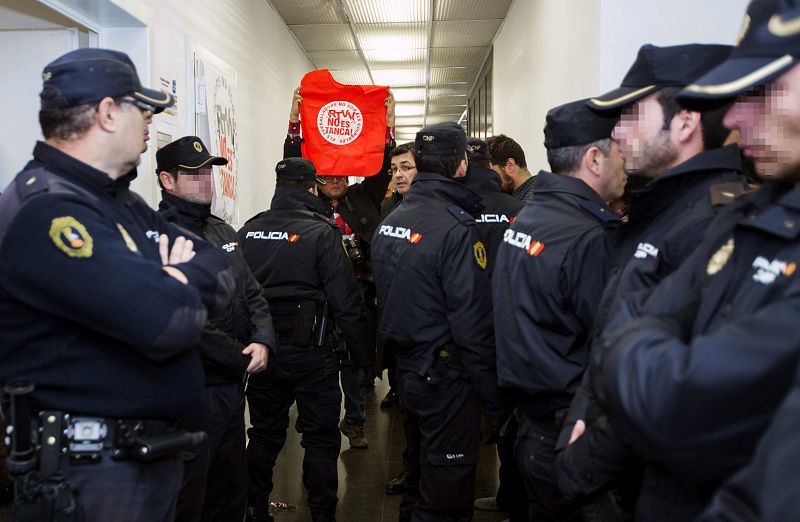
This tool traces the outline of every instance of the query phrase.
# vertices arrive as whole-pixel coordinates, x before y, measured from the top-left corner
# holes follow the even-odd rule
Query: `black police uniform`
[[[775,414],[768,429],[762,438],[751,462],[727,481],[714,496],[711,503],[698,520],[702,522],[747,522],[751,521],[778,522],[798,519],[800,515],[800,497],[797,493],[797,470],[800,465],[800,437],[796,436],[800,428],[800,366],[790,391]]]
[[[616,310],[603,337],[606,358],[595,362],[593,386],[616,431],[648,464],[637,508],[636,520],[689,520],[695,518],[722,481],[748,462],[763,431],[790,387],[800,352],[800,342],[794,332],[800,307],[795,259],[799,256],[800,189],[769,185],[728,205],[710,227],[706,239],[689,259],[644,300],[632,299]]]
[[[487,273],[491,279],[497,252],[505,231],[514,220],[521,209],[525,207],[525,203],[501,191],[501,182],[497,173],[487,168],[478,168],[470,167],[464,179],[465,185],[479,194],[484,207],[476,221],[479,234],[486,248],[487,256]]]
[[[381,310],[379,334],[397,356],[399,397],[414,420],[406,437],[412,459],[417,460],[421,471],[418,500],[414,491],[405,490],[401,510],[401,521],[413,509],[413,520],[471,520],[476,463],[478,459],[480,424],[480,397],[485,403],[490,424],[500,425],[502,415],[497,400],[489,283],[485,273],[485,252],[471,214],[480,210],[479,196],[462,185],[437,174],[421,172],[415,176],[408,196],[382,223],[373,239],[373,265]]]
[[[163,191],[159,209],[164,218],[208,241],[224,252],[232,268],[236,284],[234,295],[230,305],[208,321],[199,345],[205,376],[205,386],[202,412],[194,418],[191,428],[204,431],[208,434],[208,440],[185,464],[184,480],[178,502],[176,520],[241,520],[244,516],[247,488],[247,466],[245,446],[244,408],[245,402],[244,390],[246,371],[252,357],[242,354],[242,350],[253,341],[271,347],[276,345],[268,304],[262,293],[262,287],[253,276],[241,252],[237,232],[229,225],[210,213],[210,204],[193,203]]]
[[[190,284],[183,284],[163,271],[158,247],[159,234],[167,234],[171,243],[184,232],[159,217],[142,199],[127,189],[131,176],[114,181],[106,174],[41,142],[34,148],[34,159],[19,173],[0,199],[0,353],[0,382],[20,378],[35,382],[31,408],[35,411],[47,409],[106,420],[113,427],[117,418],[135,424],[134,419],[159,419],[171,425],[195,404],[201,397],[203,376],[197,345],[208,312],[220,311],[228,302],[233,286],[229,265],[218,249],[202,241],[195,244],[195,259],[175,266],[186,275]],[[82,503],[92,519],[161,519],[171,515],[183,468],[176,456],[148,463],[111,460],[109,451],[103,450],[99,464],[71,465],[70,456],[64,455],[66,479],[79,491]]]
[[[622,222],[599,195],[580,179],[542,171],[535,177],[536,205],[524,208],[507,231],[499,250],[493,282],[493,295],[506,297],[495,302],[494,316],[497,341],[498,380],[501,387],[513,389],[520,416],[516,452],[521,472],[527,481],[529,518],[562,516],[564,507],[556,487],[552,460],[560,417],[567,409],[588,361],[589,336],[596,308],[609,274],[614,246],[610,235]]]
[[[623,297],[654,287],[683,263],[701,244],[709,224],[721,208],[746,189],[745,180],[741,173],[741,154],[736,144],[702,152],[655,179],[644,188],[632,194],[628,223],[623,229],[618,259],[598,308],[594,339],[601,334],[613,307]],[[598,406],[589,386],[589,370],[573,400],[558,445],[565,450],[556,457],[560,489],[569,498],[593,494],[617,478],[627,476],[635,497],[639,481],[635,456],[618,437]],[[588,423],[586,433],[571,445],[565,445],[578,418]]]
[[[357,236],[369,246],[375,231],[381,221],[380,209],[388,186],[391,181],[391,175],[389,171],[391,163],[391,151],[395,148],[395,143],[385,146],[382,167],[375,175],[366,178],[361,182],[349,186],[345,195],[339,199],[340,204],[335,208],[349,226],[353,229]],[[284,144],[284,158],[301,157],[301,147],[300,142],[295,143],[291,139],[287,138]],[[319,197],[329,202],[329,198],[320,192]]]
[[[291,404],[296,401],[298,408],[297,430],[301,433],[305,456],[303,462],[303,478],[308,494],[308,502],[314,520],[333,520],[337,498],[337,458],[341,447],[338,426],[341,399],[336,362],[327,337],[320,343],[315,338],[320,334],[312,330],[322,322],[324,303],[328,302],[329,312],[342,331],[357,365],[362,367],[370,365],[362,298],[348,258],[342,246],[341,235],[335,224],[326,217],[330,215],[330,206],[308,191],[278,185],[270,210],[251,218],[239,232],[242,249],[256,279],[260,282],[269,301],[278,338],[278,346],[266,371],[252,376],[247,389],[250,417],[253,427],[249,429],[248,462],[250,478],[249,503],[256,506],[264,506],[273,487],[272,472],[277,456],[285,442]]]

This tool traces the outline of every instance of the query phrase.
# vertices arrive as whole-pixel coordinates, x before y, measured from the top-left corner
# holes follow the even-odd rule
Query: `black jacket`
[[[269,308],[260,284],[253,276],[240,250],[238,236],[235,230],[221,219],[210,214],[210,204],[193,203],[162,191],[162,200],[159,205],[159,213],[167,220],[199,236],[219,248],[226,256],[231,266],[235,280],[235,290],[230,305],[214,316],[210,317],[202,336],[200,348],[207,385],[242,382],[251,357],[240,353],[251,342],[263,343],[272,350],[276,346]]]
[[[238,233],[245,258],[255,277],[262,286],[268,301],[311,300],[320,305],[327,301],[333,318],[343,331],[353,358],[361,366],[370,366],[371,362],[368,349],[367,330],[363,299],[350,262],[344,250],[339,229],[329,218],[331,209],[329,205],[309,192],[279,186],[276,190],[270,209],[250,219]]]
[[[462,185],[437,174],[420,172],[414,178],[408,196],[383,222],[373,238],[373,267],[381,312],[379,336],[394,347],[398,359],[417,364],[423,369],[432,363],[438,348],[452,342],[460,349],[461,359],[474,387],[487,406],[490,423],[500,425],[502,412],[497,402],[494,345],[491,318],[491,302],[489,281],[485,273],[485,254],[477,247],[480,241],[472,214],[480,211],[480,196]]]
[[[541,171],[533,180],[537,204],[526,206],[506,232],[497,256],[497,269],[493,278],[493,295],[498,296],[494,309],[495,331],[497,339],[498,383],[502,387],[513,389],[519,397],[518,405],[525,414],[533,418],[552,415],[568,407],[588,362],[589,341],[597,303],[606,284],[614,251],[613,232],[623,223],[599,195],[580,179]]]
[[[721,208],[744,190],[745,179],[741,174],[741,160],[739,148],[734,145],[703,152],[681,164],[633,194],[628,223],[623,229],[619,258],[600,302],[595,337],[601,334],[613,307],[623,298],[654,287],[669,274],[675,271],[700,245],[709,225]],[[637,460],[627,446],[622,443],[594,399],[588,385],[590,368],[572,403],[558,446],[564,447],[576,420],[583,419],[588,425],[586,433],[557,457],[560,488],[569,497],[590,494],[636,467]],[[595,343],[600,356],[602,349]]]
[[[463,179],[466,186],[477,192],[480,196],[484,209],[476,219],[478,231],[487,250],[487,273],[491,279],[496,256],[505,231],[515,219],[521,209],[525,207],[525,203],[501,191],[501,184],[499,176],[491,169],[470,167],[467,174]]]
[[[789,388],[800,356],[800,335],[796,335],[800,306],[800,281],[795,260],[800,259],[800,188],[767,186],[729,206],[710,227],[707,238],[691,257],[644,300],[634,299],[617,308],[602,339],[608,356],[595,362],[593,386],[616,431],[649,463],[637,509],[637,520],[689,520],[696,516],[721,482],[749,461],[761,436]]]
[[[797,489],[797,471],[800,466],[800,399],[800,368],[798,368],[790,391],[775,414],[768,429],[761,440],[751,462],[727,481],[725,485],[716,493],[709,507],[700,518],[700,522],[782,522],[788,520],[800,520],[800,496]]]
[[[344,197],[340,199],[336,210],[359,237],[369,246],[377,226],[381,222],[380,207],[391,179],[390,169],[392,146],[385,147],[381,170],[374,175],[366,178],[361,182],[349,186]],[[284,144],[284,158],[301,156],[301,143],[293,143],[288,137]],[[320,192],[320,198],[328,202],[330,200]]]
[[[160,233],[172,240],[186,233],[161,218],[141,198],[127,189],[131,176],[114,181],[107,175],[41,142],[34,148],[34,159],[15,178],[0,200],[0,383],[13,378],[29,379],[37,385],[32,397],[34,409],[53,409],[77,414],[113,417],[175,419],[183,415],[201,397],[203,378],[197,346],[208,311],[213,314],[227,306],[234,286],[230,268],[220,250],[203,241],[195,245],[195,259],[175,266],[186,275],[190,284],[183,284],[163,271],[158,244]]]

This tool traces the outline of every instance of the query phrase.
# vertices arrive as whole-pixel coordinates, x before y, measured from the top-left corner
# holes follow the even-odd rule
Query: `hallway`
[[[342,450],[339,461],[339,480],[337,518],[338,522],[396,522],[401,495],[385,495],[383,487],[384,482],[398,473],[402,468],[401,456],[404,445],[401,416],[399,407],[381,410],[378,405],[388,390],[388,382],[378,380],[374,389],[367,390],[366,401],[368,419],[365,432],[370,445],[366,450],[350,449],[346,436],[342,438]],[[286,444],[278,459],[274,475],[275,488],[271,500],[275,502],[284,502],[297,509],[293,510],[272,509],[278,522],[306,522],[310,520],[300,471],[303,453],[299,443],[299,436],[294,429],[297,409],[293,406],[291,412],[292,418]],[[494,446],[482,446],[475,492],[476,498],[495,495],[497,482],[497,458]],[[474,520],[478,522],[499,522],[505,519],[505,514],[476,511]]]

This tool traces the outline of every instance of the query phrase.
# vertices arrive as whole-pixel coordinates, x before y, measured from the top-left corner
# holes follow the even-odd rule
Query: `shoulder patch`
[[[447,207],[447,208],[450,213],[460,222],[466,225],[474,225],[475,223],[473,216],[457,205],[451,205]]]
[[[727,204],[735,200],[736,198],[745,193],[745,190],[741,183],[730,182],[711,185],[709,188],[709,193],[710,203],[714,206]]]
[[[56,247],[70,257],[79,258],[88,258],[92,256],[93,250],[93,239],[87,230],[85,226],[72,216],[55,217],[51,223],[49,234]]]
[[[602,223],[606,223],[614,221],[621,221],[618,215],[604,205],[591,201],[586,200],[580,202],[580,207],[585,211],[597,219]]]
[[[478,265],[481,269],[485,270],[487,265],[487,255],[486,250],[484,245],[480,240],[474,244],[473,248],[473,252],[475,260]]]

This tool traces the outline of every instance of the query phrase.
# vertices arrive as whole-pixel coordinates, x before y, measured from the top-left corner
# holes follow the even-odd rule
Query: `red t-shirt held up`
[[[389,86],[370,86],[344,85],[335,81],[327,69],[309,72],[302,78],[300,91],[303,101],[300,105],[300,117],[303,136],[302,155],[313,162],[319,175],[368,177],[376,174],[382,167],[386,129],[386,107],[384,102],[388,95]]]

